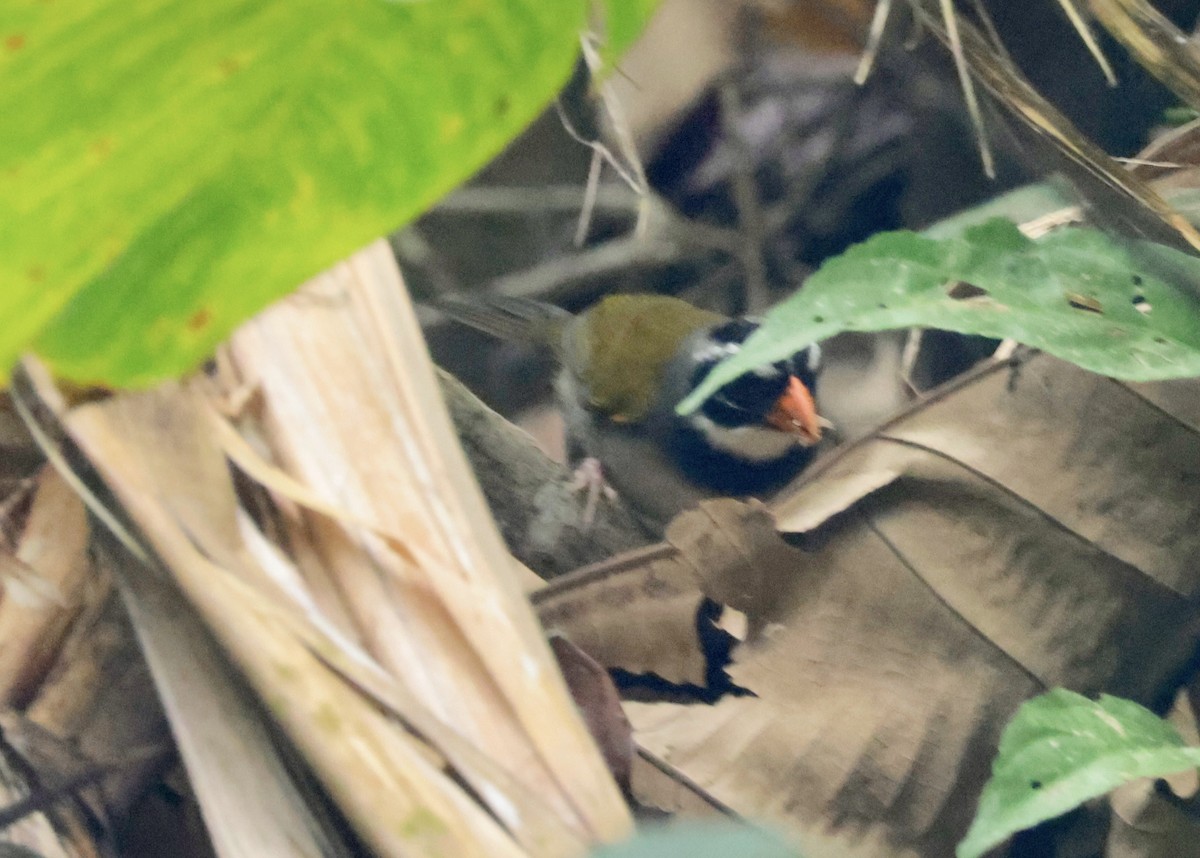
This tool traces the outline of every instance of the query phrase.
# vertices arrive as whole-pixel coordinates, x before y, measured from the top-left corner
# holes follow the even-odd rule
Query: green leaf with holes
[[[826,262],[796,295],[774,308],[741,350],[715,368],[702,385],[679,406],[682,412],[690,411],[717,388],[754,367],[785,358],[809,344],[844,331],[874,331],[912,327],[928,327],[1014,340],[1033,346],[1098,373],[1131,380],[1155,380],[1200,374],[1200,259],[1147,242],[1118,241],[1095,229],[1063,228],[1037,241],[1027,238],[1010,221],[995,219],[966,229],[961,235],[937,239],[907,231],[880,234]]]
[[[548,103],[574,66],[581,32],[603,17],[616,42],[605,56],[629,43],[651,10],[651,3],[524,0],[209,0],[205,2],[89,0],[53,4],[38,0],[10,0],[0,21],[0,195],[5,211],[0,237],[0,374],[31,346],[60,373],[80,381],[136,386],[192,368],[235,324],[321,270],[418,214],[491,158]]]
[[[1004,731],[990,781],[982,794],[976,818],[957,850],[957,858],[976,858],[1006,840],[1010,835],[1062,814],[1129,781],[1141,777],[1158,777],[1200,766],[1200,748],[1186,747],[1172,726],[1148,710],[1128,700],[1102,694],[1098,702],[1064,689],[1057,689],[1026,702]]]

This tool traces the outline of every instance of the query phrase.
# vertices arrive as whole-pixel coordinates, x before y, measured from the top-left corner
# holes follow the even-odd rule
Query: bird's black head
[[[815,345],[787,359],[758,368],[721,387],[693,413],[676,421],[673,447],[678,465],[689,478],[720,493],[736,496],[759,495],[778,489],[810,460],[822,428],[813,400],[819,351]],[[689,388],[694,389],[721,360],[738,351],[759,324],[744,318],[718,324],[693,342],[689,356]]]
[[[773,417],[798,380],[809,397],[815,394],[819,354],[818,347],[812,346],[784,360],[758,368],[726,384],[705,401],[697,413],[717,426],[731,429],[746,426],[785,428],[774,424]],[[691,379],[692,387],[697,386],[720,361],[739,350],[745,341],[758,327],[758,323],[747,318],[739,318],[714,327],[695,351],[696,362]]]

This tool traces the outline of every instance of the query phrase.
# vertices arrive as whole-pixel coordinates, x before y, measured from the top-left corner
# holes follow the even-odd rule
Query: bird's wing
[[[554,305],[526,298],[494,295],[444,295],[429,301],[429,305],[439,310],[455,321],[505,341],[545,345],[560,353],[562,331],[567,322],[574,317],[570,313]]]

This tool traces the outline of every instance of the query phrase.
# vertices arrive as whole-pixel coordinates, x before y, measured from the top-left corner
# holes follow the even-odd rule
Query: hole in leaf
[[[949,286],[947,290],[947,296],[954,300],[967,300],[975,298],[985,297],[989,294],[987,290],[969,283],[961,281],[957,281]]]
[[[1143,285],[1143,279],[1140,275],[1134,274],[1132,277],[1132,282],[1134,285],[1139,287]]]
[[[1066,298],[1069,304],[1072,308],[1088,312],[1097,313],[1103,313],[1103,307],[1100,301],[1093,297],[1084,295],[1077,293],[1066,293]]]
[[[1041,789],[1043,785],[1041,781],[1035,780],[1030,781],[1030,788],[1036,790]]]
[[[1151,312],[1152,306],[1146,299],[1144,295],[1140,294],[1135,294],[1132,299],[1132,304],[1137,311],[1143,314],[1147,314]]]

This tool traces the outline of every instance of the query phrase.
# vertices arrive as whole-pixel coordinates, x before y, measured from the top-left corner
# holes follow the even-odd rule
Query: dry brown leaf
[[[1141,178],[1151,180],[1174,172],[1181,167],[1185,168],[1200,164],[1200,120],[1194,120],[1157,136],[1141,150],[1131,164],[1130,171]]]
[[[695,640],[696,614],[704,597],[690,571],[675,562],[675,553],[669,546],[657,546],[628,553],[611,562],[600,564],[554,581],[534,594],[533,601],[548,632],[564,631],[576,645],[606,666],[618,666],[633,673],[653,673],[672,683],[701,685],[704,681],[706,661]],[[629,629],[646,630],[639,634],[628,634]]]
[[[200,399],[170,385],[158,392],[125,395],[75,408],[68,417],[73,433],[103,466],[107,479],[194,604],[233,655],[271,711],[305,753],[343,809],[354,821],[372,820],[361,828],[381,854],[520,855],[491,819],[484,817],[438,769],[426,750],[380,712],[375,705],[328,668],[297,633],[288,598],[264,574],[247,572],[248,584],[228,568],[211,562],[191,534],[208,533],[213,540],[211,550],[235,568],[248,560],[219,533],[220,510],[232,504],[232,486]],[[201,759],[188,761],[190,773],[222,854],[273,854],[245,841],[229,820],[248,818],[291,788],[279,773],[259,772],[248,779],[260,795],[240,801],[224,765],[210,768],[200,750],[212,743],[198,740],[191,747]],[[294,821],[280,826],[263,823],[257,839],[277,833],[294,840],[310,834],[303,809]],[[247,722],[236,731],[252,746],[238,752],[236,773],[248,774],[257,729]],[[151,618],[174,609],[181,627],[187,615],[183,605],[158,596]],[[194,660],[177,651],[179,681],[188,682]],[[192,698],[168,689],[167,697],[186,708]],[[195,726],[219,726],[223,719],[210,713]],[[183,487],[197,487],[191,498],[169,497]],[[287,820],[282,806],[261,819]],[[282,854],[295,854],[301,843],[294,842]],[[190,744],[181,738],[181,747],[187,759]],[[234,700],[216,707],[234,710]],[[196,775],[206,771],[215,781]]]
[[[262,393],[261,431],[284,470],[354,518],[376,523],[370,532],[321,515],[305,517],[318,550],[338,576],[338,586],[373,657],[467,739],[492,755],[583,838],[618,839],[628,831],[628,816],[572,704],[522,592],[511,563],[457,443],[411,307],[387,245],[381,241],[244,326],[230,343],[232,363]]]
[[[150,567],[146,550],[130,540],[118,516],[99,502],[94,489],[72,469],[43,423],[36,430],[52,462],[99,514],[106,516],[125,545],[106,530],[97,531],[94,547],[102,567],[116,580],[144,653],[208,823],[214,848],[220,856],[347,854],[325,820],[297,786],[279,744],[244,684],[237,678],[188,603],[160,569]],[[137,500],[128,507],[146,516],[151,530],[159,519],[171,520],[170,506],[155,485],[155,478],[170,479],[171,470],[157,471],[164,457],[136,448],[139,439],[172,424],[160,410],[154,423],[122,436],[120,417],[127,417],[131,402],[145,408],[157,395],[114,397],[70,413],[86,449],[105,460],[106,472],[117,492],[132,491]],[[32,364],[15,379],[27,408],[33,402],[32,379],[38,379],[45,398],[64,410],[41,368]],[[169,557],[172,538],[191,547],[190,540],[160,525],[156,534]],[[192,450],[185,437],[179,437],[183,457]],[[196,464],[190,460],[184,470],[193,478]],[[135,747],[122,749],[135,754],[154,750]],[[198,513],[196,503],[181,506]]]
[[[1051,156],[1051,162],[1069,178],[1089,206],[1089,214],[1100,223],[1110,225],[1120,231],[1194,252],[1200,249],[1200,233],[1143,180],[1131,174],[1084,135],[1024,79],[1010,61],[995,50],[978,30],[965,20],[958,20],[958,35],[963,54],[975,79],[1019,122],[1013,126],[1019,138],[1030,143],[1039,154]],[[939,0],[913,0],[911,5],[921,22],[945,43],[950,44],[950,37],[942,21]],[[1128,3],[1132,0],[1104,0],[1108,2]]]
[[[1195,802],[1185,804],[1174,799],[1160,788],[1153,779],[1139,779],[1119,787],[1110,797],[1112,816],[1105,851],[1105,858],[1197,858],[1200,854],[1200,809]]]
[[[629,790],[634,751],[632,729],[622,708],[618,692],[609,674],[601,665],[565,637],[555,635],[550,637],[550,644],[574,700],[617,783],[625,790]]]
[[[14,408],[11,398],[6,391],[0,393],[0,486],[6,487],[34,474],[44,463],[44,459]]]
[[[57,807],[54,816],[39,812],[24,816],[6,828],[0,847],[7,847],[16,858],[109,858],[98,847],[92,834],[88,829],[88,820],[85,812],[77,806]],[[9,759],[13,753],[0,754],[0,794],[7,805],[11,805],[32,794],[38,786],[29,780],[28,766]]]
[[[230,442],[227,425],[214,421],[213,407],[232,395],[208,396],[197,383],[81,404],[64,413],[66,425],[145,538],[366,842],[380,855],[563,856],[577,854],[595,840],[618,839],[628,832],[629,816],[567,693],[456,443],[388,246],[381,241],[251,322],[235,336],[226,365],[242,373],[241,424],[276,466]],[[228,453],[276,499],[285,541],[274,546],[239,502],[227,464]]]
[[[13,560],[27,570],[22,577],[5,576],[3,597],[0,601],[0,707],[23,706],[31,700],[78,610],[91,569],[87,554],[88,528],[82,505],[72,491],[53,470],[47,469],[39,476],[35,496]],[[21,596],[21,580],[32,581],[28,586],[33,598]]]
[[[1165,16],[1144,0],[1089,0],[1089,5],[1096,17],[1110,34],[1125,46],[1143,67],[1169,87],[1176,96],[1194,108],[1200,108],[1200,48]]]
[[[101,560],[121,583],[122,593],[167,715],[181,756],[187,765],[190,783],[199,801],[215,851],[220,856],[296,855],[301,856],[339,856],[351,854],[331,825],[310,807],[302,788],[295,783],[271,725],[262,719],[259,708],[181,592],[160,573],[111,547],[100,551]]]
[[[1109,796],[1111,818],[1104,858],[1195,858],[1200,855],[1200,774],[1194,768],[1156,779],[1143,778],[1123,785]],[[1187,745],[1200,745],[1200,731],[1190,692],[1197,686],[1194,675],[1188,688],[1180,693],[1167,717]]]
[[[147,666],[140,651],[123,604],[111,585],[111,577],[102,566],[93,565],[85,596],[51,669],[25,711],[27,719],[68,743],[89,760],[110,769],[103,782],[104,806],[118,819],[162,770],[162,752],[170,753],[172,746],[170,731]]]
[[[1130,163],[1130,172],[1148,181],[1165,197],[1173,201],[1190,217],[1195,219],[1199,212],[1196,202],[1197,190],[1200,186],[1200,120],[1195,120],[1159,135],[1144,148]]]
[[[19,522],[16,552],[7,562],[23,567],[18,581],[6,576],[0,608],[0,734],[6,771],[0,777],[0,805],[6,820],[18,819],[12,827],[5,826],[5,841],[35,849],[46,856],[110,854],[112,812],[119,815],[144,791],[171,753],[170,737],[127,621],[105,575],[94,567],[88,552],[88,528],[81,501],[56,472],[46,467],[31,485],[33,496]],[[38,594],[53,591],[53,600]]]
[[[738,814],[684,775],[678,770],[642,748],[636,748],[632,773],[632,795],[639,803],[645,815],[652,816],[656,811],[666,816],[680,816],[688,818],[714,818],[739,819]]]
[[[706,504],[672,523],[669,548],[554,584],[540,608],[557,625],[608,666],[632,669],[619,658],[652,650],[656,629],[645,622],[659,610],[673,628],[686,628],[701,597],[711,598],[748,614],[748,635],[727,670],[734,683],[756,696],[725,696],[712,706],[654,702],[627,703],[638,743],[738,812],[786,827],[811,854],[882,857],[949,854],[970,820],[1002,727],[1020,702],[1052,685],[1163,704],[1200,639],[1198,593],[1200,444],[1196,384],[1125,386],[1042,355],[985,367],[810,470],[771,511],[726,500]],[[655,670],[678,670],[704,656],[693,636],[692,648],[672,664],[664,653]],[[646,580],[668,583],[671,599],[656,602]]]

